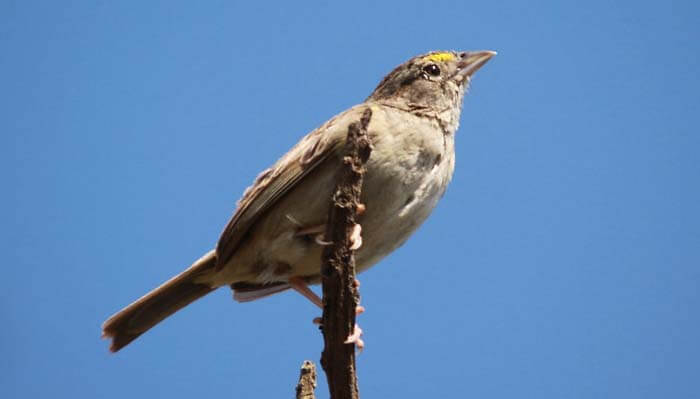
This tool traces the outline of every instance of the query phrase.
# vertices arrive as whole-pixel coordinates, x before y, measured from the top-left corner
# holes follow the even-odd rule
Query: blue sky
[[[104,318],[182,269],[214,245],[244,188],[302,136],[341,110],[362,101],[386,73],[409,57],[434,49],[493,49],[500,53],[477,74],[465,103],[457,139],[457,169],[451,186],[431,218],[406,245],[361,277],[366,349],[357,359],[362,397],[615,398],[699,397],[700,355],[700,144],[699,11],[696,2],[356,2],[292,5],[246,2],[30,2],[0,2],[0,173],[3,181],[1,239],[5,275],[0,306],[4,326],[0,333],[0,397],[136,397],[291,397],[302,360],[319,360],[323,340],[311,321],[320,312],[297,294],[287,293],[249,304],[235,303],[225,288],[183,310],[116,355],[110,355],[99,328]],[[318,395],[328,397],[323,380]]]

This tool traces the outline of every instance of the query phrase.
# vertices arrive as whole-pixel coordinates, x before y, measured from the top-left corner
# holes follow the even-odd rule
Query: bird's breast
[[[453,137],[444,135],[429,119],[415,117],[409,114],[401,115],[398,110],[373,107],[373,114],[368,129],[373,148],[366,166],[361,198],[367,209],[359,218],[362,229],[363,246],[356,252],[356,264],[358,271],[363,271],[400,246],[427,218],[443,194],[451,178],[454,166],[454,154]],[[257,222],[230,261],[213,279],[212,285],[221,285],[241,281],[256,283],[283,281],[292,276],[304,276],[311,282],[319,280],[323,233],[299,234],[306,231],[324,231],[332,191],[337,183],[339,158],[331,158],[312,171]]]
[[[358,269],[363,270],[372,265],[404,243],[408,238],[428,217],[445,191],[454,171],[454,137],[443,133],[435,121],[425,117],[400,115],[395,111],[384,115],[385,120],[378,124],[387,131],[372,132],[373,151],[367,166],[362,197],[367,206],[367,210],[360,220],[363,228],[363,246],[357,254]]]

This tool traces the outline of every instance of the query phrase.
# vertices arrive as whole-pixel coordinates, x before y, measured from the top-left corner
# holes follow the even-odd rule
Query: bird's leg
[[[326,225],[317,225],[313,226],[300,228],[296,231],[295,236],[312,236],[314,240],[318,245],[325,246],[332,244],[332,242],[328,242],[323,240],[323,236],[326,229]]]
[[[323,303],[320,297],[312,290],[309,287],[303,279],[299,277],[290,277],[288,281],[289,286],[302,295],[323,310]]]
[[[324,233],[326,229],[326,226],[322,224],[322,225],[309,226],[305,227],[301,227],[297,230],[295,234],[296,236],[309,235],[314,235]]]
[[[326,229],[326,225],[315,225],[317,226],[301,227],[295,232],[295,236],[313,236],[316,243],[323,246],[332,244],[332,242],[323,241],[323,235]],[[354,224],[350,237],[350,250],[358,250],[362,245],[363,241],[362,240],[361,233],[362,229],[360,224]],[[365,208],[364,204],[358,204],[358,215],[364,212]],[[298,223],[288,215],[286,216],[294,222]]]
[[[321,309],[323,309],[323,303],[321,298],[312,290],[309,287],[303,279],[299,277],[290,277],[288,281],[289,286],[316,305]],[[357,323],[356,323],[352,334],[346,339],[345,343],[354,343],[360,351],[364,348],[364,343],[361,338],[362,330]],[[356,315],[363,313],[366,309],[362,306],[358,305],[356,308]],[[313,323],[320,325],[322,319],[318,317],[313,319]],[[359,288],[359,282],[356,278],[354,282],[355,286]]]
[[[308,287],[305,281],[299,277],[291,277],[288,281],[290,287],[308,299],[323,310],[323,303],[320,297]],[[323,241],[322,235],[325,231],[326,225],[317,225],[298,229],[295,235],[300,236],[311,235],[315,236],[315,241],[320,245],[329,245],[330,243]],[[362,244],[362,240],[361,233],[362,229],[360,224],[355,224],[349,238],[350,244],[350,250],[356,250],[360,248]],[[354,343],[360,351],[364,348],[364,343],[361,338],[362,330],[356,322],[353,332],[345,341],[345,344]],[[365,209],[364,204],[359,204],[357,211],[358,215],[364,213]],[[363,313],[366,309],[359,305],[356,308],[356,315]],[[321,318],[314,318],[313,323],[321,325]],[[354,283],[356,288],[359,288],[359,280],[355,279]]]

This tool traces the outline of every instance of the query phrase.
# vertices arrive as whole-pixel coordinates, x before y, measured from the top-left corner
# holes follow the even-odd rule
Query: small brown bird
[[[364,271],[404,243],[429,215],[445,191],[454,171],[454,138],[459,122],[463,98],[473,74],[497,53],[490,51],[463,52],[441,51],[417,56],[399,66],[383,79],[367,100],[334,117],[306,136],[270,168],[262,172],[244,193],[232,218],[222,233],[215,250],[208,252],[187,269],[109,318],[103,325],[103,336],[113,339],[109,350],[116,352],[164,319],[199,298],[222,286],[231,286],[236,301],[247,302],[293,288],[320,305],[320,300],[307,286],[320,282],[321,254],[330,198],[340,168],[348,126],[359,119],[366,109],[371,109],[372,116],[367,129],[373,148],[366,170],[361,198],[367,209],[360,217],[363,244],[356,253],[357,272]]]

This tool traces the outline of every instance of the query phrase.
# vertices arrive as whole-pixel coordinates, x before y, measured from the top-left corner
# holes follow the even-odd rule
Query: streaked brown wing
[[[360,104],[338,115],[307,135],[272,167],[262,172],[256,179],[252,186],[245,191],[232,218],[227,225],[222,234],[217,245],[217,270],[224,266],[230,259],[247,233],[265,211],[277,202],[311,171],[320,164],[332,154],[341,150],[345,142],[348,125],[359,118],[364,108]]]

